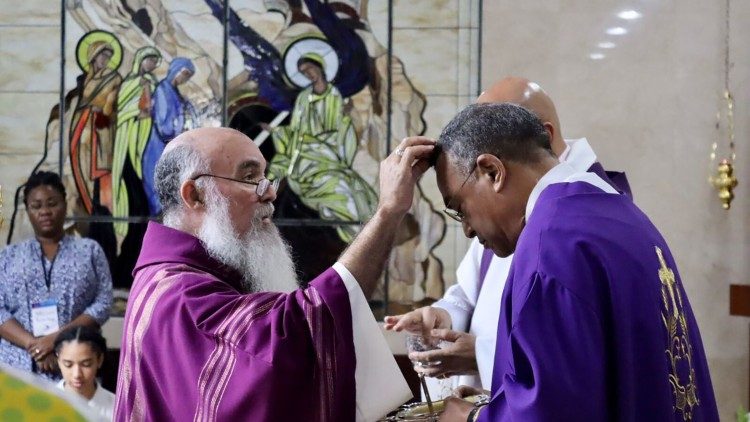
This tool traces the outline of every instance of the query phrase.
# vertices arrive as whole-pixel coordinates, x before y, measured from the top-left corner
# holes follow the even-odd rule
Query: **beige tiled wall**
[[[16,189],[24,182],[30,171],[39,160],[44,143],[45,126],[51,106],[59,100],[60,56],[60,11],[59,4],[54,7],[45,2],[17,2],[1,1],[0,7],[3,11],[0,15],[0,182],[3,192],[4,206],[0,212],[6,221],[0,228],[0,244],[4,245],[13,208],[13,197]]]

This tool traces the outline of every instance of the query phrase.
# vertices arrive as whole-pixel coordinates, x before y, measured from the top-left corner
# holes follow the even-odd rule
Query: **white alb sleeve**
[[[379,420],[400,405],[412,398],[412,394],[375,319],[359,284],[347,268],[342,264],[337,262],[333,268],[343,280],[349,294],[352,318],[353,340],[356,358],[355,380],[356,390],[356,421],[370,422]]]

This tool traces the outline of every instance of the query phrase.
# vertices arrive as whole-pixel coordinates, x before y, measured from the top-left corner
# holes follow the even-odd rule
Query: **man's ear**
[[[482,154],[477,159],[476,163],[479,174],[477,175],[478,179],[484,177],[488,177],[494,191],[496,192],[500,192],[504,186],[507,174],[507,168],[499,158],[491,154]]]
[[[196,209],[204,206],[204,201],[199,190],[198,189],[194,180],[186,180],[181,186],[180,190],[180,194],[181,198],[185,205],[188,209]]]
[[[543,126],[546,132],[548,133],[549,137],[550,145],[555,136],[555,132],[556,130],[554,126],[551,122],[545,122],[544,121]]]

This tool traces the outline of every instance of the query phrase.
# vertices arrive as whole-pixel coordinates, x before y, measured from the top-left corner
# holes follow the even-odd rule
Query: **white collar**
[[[527,202],[525,215],[526,221],[528,221],[538,199],[542,192],[550,185],[558,183],[585,182],[597,187],[606,193],[613,194],[619,194],[616,190],[594,173],[578,170],[566,162],[557,165],[551,169],[540,179],[532,190]]]
[[[597,157],[586,138],[582,138],[578,139],[565,139],[566,148],[559,157],[559,161],[567,163],[572,166],[575,170],[582,172],[588,171],[589,168],[597,161]]]

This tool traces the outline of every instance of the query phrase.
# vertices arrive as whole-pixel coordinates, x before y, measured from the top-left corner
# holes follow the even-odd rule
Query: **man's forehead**
[[[455,180],[461,177],[460,172],[452,158],[447,153],[441,153],[437,158],[435,164],[436,179],[439,190],[444,194],[454,184],[461,182]]]
[[[256,146],[248,139],[247,141],[243,140],[238,140],[235,142],[224,142],[214,148],[210,153],[210,161],[212,169],[219,169],[231,172],[245,171],[249,170],[262,173],[265,169],[266,165],[266,161]]]
[[[467,180],[467,175],[456,162],[455,158],[443,152],[437,159],[435,166],[437,186],[442,196],[445,207],[455,207],[455,200],[454,196],[459,192],[462,186]]]
[[[260,159],[256,157],[252,157],[244,160],[240,160],[236,167],[240,171],[244,171],[263,172],[267,164],[265,160],[261,157]]]

